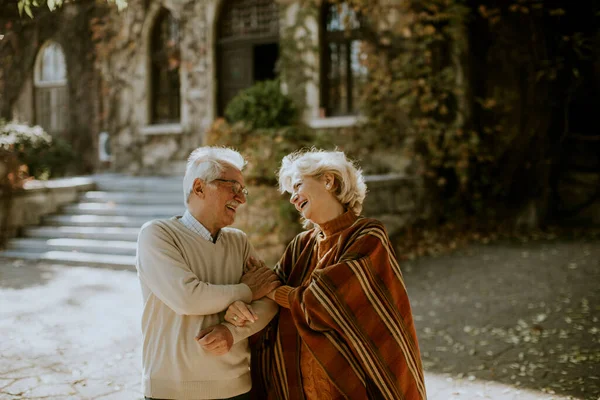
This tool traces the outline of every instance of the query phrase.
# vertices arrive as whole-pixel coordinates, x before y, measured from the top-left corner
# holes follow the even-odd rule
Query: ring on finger
[[[237,316],[233,316],[233,320],[236,321],[238,320],[238,317]]]

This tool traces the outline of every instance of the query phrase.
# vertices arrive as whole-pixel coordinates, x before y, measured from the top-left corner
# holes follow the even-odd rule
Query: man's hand
[[[265,265],[262,261],[258,262],[252,258],[249,258],[247,266],[240,282],[246,284],[251,290],[253,295],[252,300],[257,300],[263,297],[281,285],[278,277],[273,270],[265,266]]]
[[[218,356],[228,353],[233,344],[233,337],[228,328],[223,325],[219,324],[202,330],[198,334],[195,339],[202,347],[205,351],[213,355]]]
[[[253,323],[259,319],[256,313],[255,313],[250,305],[238,300],[231,304],[228,308],[224,317],[225,320],[235,326],[240,327],[244,327],[248,321],[248,323]]]

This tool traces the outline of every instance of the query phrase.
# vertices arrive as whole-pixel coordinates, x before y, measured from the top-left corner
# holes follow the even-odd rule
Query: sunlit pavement
[[[433,400],[439,400],[454,399],[458,400],[471,399],[515,400],[545,400],[574,399],[571,397],[564,397],[546,393],[508,386],[498,383],[464,379],[454,379],[450,377],[446,377],[431,373],[426,373],[426,387],[428,391],[428,399]]]
[[[0,268],[0,379],[0,399],[119,399],[128,400],[141,398],[139,387],[140,377],[140,341],[139,320],[142,300],[135,272],[91,268],[17,262],[5,263]],[[557,396],[498,384],[466,379],[457,380],[443,375],[427,374],[428,399],[562,399]]]

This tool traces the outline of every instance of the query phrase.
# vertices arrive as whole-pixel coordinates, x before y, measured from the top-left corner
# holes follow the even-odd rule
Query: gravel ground
[[[556,241],[516,243],[509,242],[470,246],[455,254],[434,258],[424,258],[404,264],[405,277],[412,301],[425,368],[432,372],[445,373],[456,378],[481,379],[581,398],[595,400],[600,398],[600,240]]]

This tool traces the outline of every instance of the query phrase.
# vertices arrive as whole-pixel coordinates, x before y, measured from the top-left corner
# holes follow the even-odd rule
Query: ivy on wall
[[[599,61],[598,5],[576,2],[563,4],[542,0],[485,1],[481,0],[414,0],[410,1],[346,0],[347,4],[366,19],[363,50],[369,73],[369,81],[362,89],[362,111],[369,121],[364,128],[383,147],[402,145],[418,163],[417,171],[424,176],[433,194],[440,197],[439,215],[503,217],[518,215],[531,201],[539,211],[538,221],[552,210],[552,182],[559,166],[561,144],[575,133],[572,128],[573,115],[584,118],[573,105],[581,86],[599,81],[593,67]],[[284,42],[289,48],[281,65],[283,75],[292,77],[293,87],[301,87],[310,77],[293,75],[302,59],[302,48],[292,40]],[[301,10],[318,10],[318,6],[313,0],[301,0]],[[599,105],[597,82],[596,92],[578,103]],[[303,17],[299,14],[296,29],[301,26]]]
[[[98,131],[95,118],[98,97],[96,93],[98,78],[94,70],[95,53],[91,43],[90,20],[99,17],[102,13],[93,0],[81,0],[76,2],[69,3],[54,12],[49,11],[46,2],[36,2],[30,11],[34,18],[24,15],[20,17],[17,2],[5,2],[0,5],[0,31],[4,37],[0,41],[0,116],[8,120],[12,119],[13,107],[22,93],[27,98],[33,96],[33,91],[24,92],[27,88],[26,83],[32,81],[36,57],[41,46],[48,40],[52,40],[60,44],[65,54],[67,69],[69,107],[62,111],[70,126],[62,138],[70,143],[75,151],[76,157],[71,162],[72,170],[82,174],[93,170],[96,159],[95,146],[95,135]]]
[[[310,62],[310,58],[318,60],[319,54],[318,44],[315,44],[312,38],[313,32],[309,24],[319,20],[319,8],[317,0],[305,0],[301,3],[287,2],[282,5],[280,11],[282,20],[287,20],[281,33],[279,58],[277,64],[277,70],[282,81],[286,83],[287,94],[294,102],[298,110],[303,110],[306,106],[306,88],[309,83],[315,81],[319,75],[315,65]],[[287,18],[293,18],[292,22]]]

